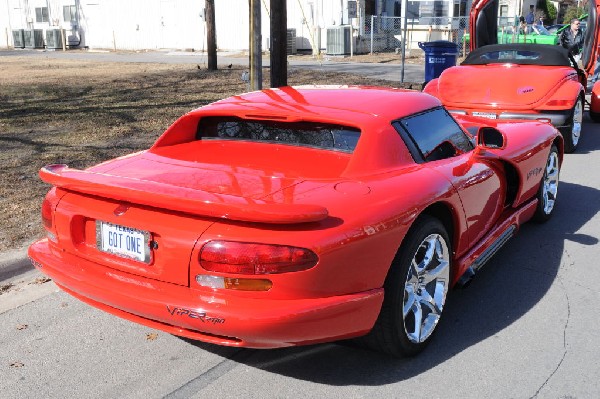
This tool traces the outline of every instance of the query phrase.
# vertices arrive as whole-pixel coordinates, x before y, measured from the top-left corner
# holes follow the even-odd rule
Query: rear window
[[[311,147],[329,150],[348,152],[353,152],[360,137],[360,130],[352,127],[314,122],[288,122],[264,120],[248,120],[231,117],[204,117],[199,123],[196,138],[203,140],[217,139],[222,140],[239,140],[282,144]]]
[[[521,65],[565,66],[573,66],[569,56],[568,50],[556,45],[521,43],[485,45],[470,52],[461,65],[484,65],[498,63],[513,63]]]
[[[539,60],[541,56],[539,52],[524,50],[510,50],[508,51],[494,51],[486,53],[480,55],[480,59],[489,61],[506,62],[510,62],[516,60]]]

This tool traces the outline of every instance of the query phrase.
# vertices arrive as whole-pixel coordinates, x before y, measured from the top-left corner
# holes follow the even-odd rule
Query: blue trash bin
[[[426,83],[435,78],[438,78],[444,70],[450,67],[455,66],[458,54],[458,46],[454,43],[443,40],[437,40],[439,41],[425,42],[419,42],[418,45],[425,53],[425,81]]]

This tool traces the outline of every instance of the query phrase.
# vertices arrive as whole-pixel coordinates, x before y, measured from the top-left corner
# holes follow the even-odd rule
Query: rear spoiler
[[[261,200],[255,200],[229,195],[218,194],[182,187],[178,187],[167,184],[70,168],[63,164],[52,164],[42,168],[39,173],[41,179],[45,182],[64,189],[144,205],[183,212],[195,215],[239,221],[276,224],[288,224],[314,222],[322,220],[328,217],[328,210],[322,206],[307,204],[292,204],[272,203]]]

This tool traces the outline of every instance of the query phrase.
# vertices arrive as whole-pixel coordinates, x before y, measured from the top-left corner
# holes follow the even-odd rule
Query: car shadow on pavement
[[[326,344],[273,350],[225,349],[202,343],[191,343],[196,346],[241,364],[298,379],[336,386],[355,385],[375,386],[399,382],[416,376],[448,360],[472,346],[493,337],[528,313],[546,294],[554,283],[561,268],[568,268],[572,261],[565,249],[565,242],[569,240],[588,246],[598,245],[599,238],[577,233],[584,224],[600,210],[600,190],[576,184],[561,182],[559,196],[554,217],[545,224],[526,223],[515,237],[490,260],[467,289],[451,291],[442,320],[431,344],[418,357],[398,359],[343,343]]]
[[[578,155],[588,154],[592,152],[600,149],[600,136],[598,133],[598,127],[592,126],[598,124],[592,121],[589,115],[589,111],[586,106],[583,118],[583,122],[581,135],[579,145],[577,149],[574,153],[575,155],[580,154]]]

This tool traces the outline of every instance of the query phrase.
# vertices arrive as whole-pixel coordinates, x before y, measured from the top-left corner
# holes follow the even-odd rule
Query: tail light
[[[568,107],[572,106],[574,100],[570,99],[555,99],[548,101],[545,106],[554,107]]]
[[[199,262],[202,268],[209,271],[237,274],[251,274],[255,275],[285,273],[306,270],[316,266],[319,257],[309,249],[289,246],[216,240],[210,241],[203,246],[199,256]]]
[[[223,289],[245,291],[269,291],[272,287],[272,283],[269,279],[249,278],[234,278],[215,276],[198,274],[195,278],[198,285],[213,289]]]
[[[51,202],[47,199],[44,199],[42,204],[41,211],[42,222],[44,227],[48,230],[52,230],[52,206]]]
[[[56,188],[52,188],[46,195],[42,203],[41,208],[41,213],[42,223],[47,233],[47,236],[49,240],[56,243],[57,241],[56,230],[53,221],[54,217],[54,212],[60,198],[57,194]]]

